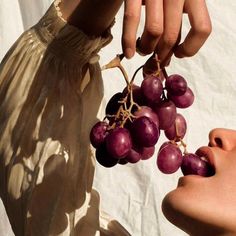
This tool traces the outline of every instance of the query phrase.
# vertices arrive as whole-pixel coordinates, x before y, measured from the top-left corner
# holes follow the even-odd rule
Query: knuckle
[[[127,10],[124,14],[124,21],[131,21],[129,20],[135,21],[139,21],[139,15],[136,14],[132,12],[128,11]]]
[[[203,23],[198,25],[196,29],[196,32],[200,35],[204,37],[207,37],[211,34],[212,30],[212,25],[209,23],[205,23],[205,22]]]
[[[163,36],[163,40],[166,46],[167,44],[167,47],[173,47],[177,41],[179,33],[177,32],[173,32],[166,34]]]
[[[151,23],[153,24],[150,24],[146,26],[146,30],[147,34],[155,38],[158,38],[161,34],[162,36],[163,30],[163,26],[160,26],[162,25]]]

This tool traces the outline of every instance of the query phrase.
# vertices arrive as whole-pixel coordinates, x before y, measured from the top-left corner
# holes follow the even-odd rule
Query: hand
[[[143,33],[139,42],[139,51],[144,54],[148,54],[156,51],[163,67],[167,65],[173,53],[177,58],[188,57],[195,55],[205,42],[211,32],[211,22],[206,5],[205,0],[144,0],[146,1],[138,0],[125,0],[125,8],[123,24],[122,44],[124,53],[127,58],[131,58],[134,54],[136,49],[136,34],[140,19],[141,7],[145,4],[145,24]],[[187,13],[191,27],[189,32],[181,44],[179,44],[181,37],[181,33],[182,17],[183,13]]]

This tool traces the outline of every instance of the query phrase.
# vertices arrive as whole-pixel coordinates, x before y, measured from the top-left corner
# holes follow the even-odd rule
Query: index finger
[[[122,45],[123,51],[125,55],[127,58],[131,58],[134,54],[136,49],[136,36],[139,23],[140,19],[142,0],[127,0],[125,1],[124,12],[123,24],[122,41]]]

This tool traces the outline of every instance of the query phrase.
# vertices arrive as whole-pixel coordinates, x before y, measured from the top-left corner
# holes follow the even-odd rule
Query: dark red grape
[[[169,141],[167,141],[165,142],[160,146],[159,151],[159,153],[161,149],[170,144],[174,144]]]
[[[105,122],[99,121],[93,127],[90,132],[90,141],[93,146],[93,147],[97,148],[98,147],[103,143],[105,139],[108,134],[108,130],[107,130],[109,125]]]
[[[116,159],[112,157],[111,156],[108,152],[107,153],[106,147],[104,142],[103,144],[99,146],[96,150],[95,155],[96,155],[96,159],[98,162],[100,164],[105,167],[109,168],[114,166],[118,163],[118,159]]]
[[[177,96],[183,95],[186,92],[187,88],[187,83],[185,79],[181,76],[177,74],[174,74],[170,76],[166,79],[165,85],[166,89],[167,90],[169,94]]]
[[[125,164],[130,163],[125,159],[127,158],[123,158],[118,160],[119,162],[118,163],[122,165],[127,165]]]
[[[166,137],[170,140],[180,141],[180,137],[182,140],[186,132],[187,128],[186,120],[185,119],[181,114],[177,114],[176,117],[175,121],[171,126],[170,128],[164,131]],[[177,134],[176,132],[177,130]]]
[[[119,92],[115,94],[110,98],[110,99],[107,104],[105,111],[106,115],[112,115],[116,114],[121,104],[118,102],[121,101],[124,97],[123,93]]]
[[[140,86],[133,84],[132,85],[133,101],[140,105],[143,105],[145,103],[141,88]],[[126,86],[123,91],[123,93],[122,91],[124,97],[126,96],[128,92],[128,88]],[[128,101],[128,106],[130,105]]]
[[[168,100],[164,100],[158,103],[153,105],[153,110],[157,113],[159,120],[159,128],[163,130],[165,130],[171,127],[171,126],[174,122],[176,118],[176,107],[174,103],[172,101]]]
[[[181,167],[182,173],[185,175],[198,175],[202,176],[207,177],[212,175],[214,171],[213,169],[208,162],[202,159],[198,156],[195,154],[189,153],[184,155],[183,160]]]
[[[159,120],[157,115],[150,107],[146,106],[141,106],[140,109],[139,109],[135,112],[134,113],[134,114],[137,118],[140,117],[144,116],[150,118],[156,125],[158,129],[159,127]]]
[[[192,105],[194,101],[194,95],[191,89],[188,87],[186,91],[183,95],[179,96],[175,96],[168,93],[168,97],[173,101],[176,106],[176,107],[181,108],[186,108]]]
[[[131,137],[129,131],[125,128],[118,127],[111,131],[110,132],[106,138],[106,147],[108,152],[112,157],[120,159],[120,158],[124,158],[129,152],[132,146],[132,142]]]
[[[155,147],[153,146],[151,147],[143,147],[139,148],[139,153],[141,154],[141,158],[142,160],[146,160],[152,157],[155,151]]]
[[[130,163],[134,163],[138,162],[141,158],[141,156],[139,152],[132,148],[131,149],[125,158],[125,160],[129,162]]]
[[[134,120],[133,124],[132,122],[132,127],[131,131],[132,137],[135,143],[141,146],[148,147],[154,146],[157,142],[159,137],[159,131],[156,126],[155,123],[151,121],[148,117],[143,116]]]
[[[149,75],[151,76],[147,76],[142,82],[141,87],[143,95],[147,102],[151,104],[151,103],[155,103],[159,101],[160,101],[161,96],[163,91],[163,86],[161,81],[160,78],[156,77],[157,76]]]
[[[157,159],[157,165],[160,171],[166,174],[171,174],[177,171],[181,165],[182,161],[182,154],[180,149],[175,145],[170,143],[163,146],[159,151]]]

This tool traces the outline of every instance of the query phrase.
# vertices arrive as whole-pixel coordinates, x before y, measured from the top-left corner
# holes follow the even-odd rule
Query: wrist
[[[106,1],[100,0],[68,0],[62,2],[60,7],[64,18],[68,23],[73,25],[85,32],[85,34],[98,36],[102,34],[112,23],[117,12],[122,4],[123,0],[104,0]]]

